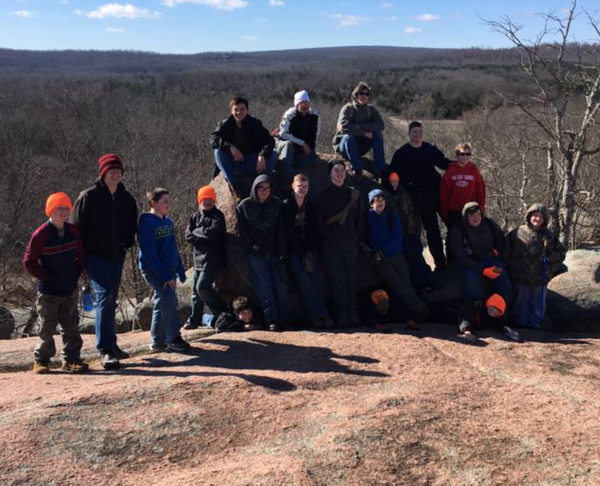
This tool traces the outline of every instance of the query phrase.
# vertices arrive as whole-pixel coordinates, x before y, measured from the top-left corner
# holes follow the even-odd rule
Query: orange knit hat
[[[389,176],[389,181],[396,180],[400,181],[400,177],[399,176],[396,172],[391,172]]]
[[[380,289],[373,291],[371,295],[371,301],[374,305],[378,305],[387,302],[389,302],[389,297],[386,291],[382,290],[383,289]]]
[[[506,304],[504,298],[498,294],[494,294],[490,296],[486,302],[486,308],[493,307],[494,307],[499,310],[501,314],[500,315],[504,315],[506,308]]]
[[[197,195],[197,199],[198,203],[200,203],[205,199],[213,199],[216,203],[217,199],[216,193],[213,187],[206,185],[208,186],[204,186],[199,189]]]
[[[46,207],[45,212],[49,218],[54,210],[61,206],[65,206],[69,208],[69,211],[72,211],[72,204],[70,199],[67,194],[61,192],[57,192],[59,193],[54,193],[49,196],[46,202]]]

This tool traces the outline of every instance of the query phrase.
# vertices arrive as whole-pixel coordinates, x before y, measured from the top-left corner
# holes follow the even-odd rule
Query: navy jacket
[[[226,223],[223,213],[216,207],[209,211],[198,211],[191,217],[186,232],[186,240],[193,245],[194,269],[200,271],[204,270],[209,265],[220,266],[224,263],[224,259],[226,243]]]

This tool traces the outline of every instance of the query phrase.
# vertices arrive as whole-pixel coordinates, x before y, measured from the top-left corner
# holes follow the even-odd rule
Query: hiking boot
[[[103,350],[100,355],[101,364],[105,370],[115,370],[120,368],[120,362],[116,357],[112,348],[107,350]]]
[[[325,325],[324,320],[320,319],[311,319],[311,324],[313,329],[324,329],[325,327]]]
[[[33,368],[33,372],[37,374],[47,374],[50,372],[49,363],[41,362],[34,362]]]
[[[89,371],[89,365],[80,360],[75,360],[77,361],[69,362],[65,361],[62,366],[62,370],[72,373],[84,373]]]
[[[268,325],[268,330],[272,332],[280,332],[281,330],[281,328],[277,322],[270,322]]]
[[[389,329],[387,325],[383,323],[379,323],[375,325],[375,331],[378,333],[385,333],[389,332]]]
[[[163,343],[153,343],[151,346],[151,351],[156,352],[162,352],[166,350],[167,348],[167,346]]]
[[[187,342],[180,336],[170,343],[169,342],[166,346],[167,351],[177,352],[183,352],[188,351],[191,347],[191,345]]]
[[[410,330],[416,331],[421,329],[419,325],[416,321],[412,319],[408,319],[406,322],[406,327],[409,331]]]
[[[120,349],[116,344],[113,349],[114,353],[114,356],[119,360],[129,359],[130,358],[130,354],[121,349]]]
[[[505,325],[504,330],[504,336],[505,336],[510,340],[516,342],[523,342],[522,338],[520,336],[516,331],[511,328]]]
[[[359,185],[363,183],[365,179],[364,180],[363,170],[361,169],[355,169],[353,172],[354,179],[356,184]]]
[[[325,316],[322,320],[323,323],[325,328],[327,329],[331,329],[335,328],[335,324],[333,320],[332,320],[330,316]]]
[[[348,326],[353,328],[362,326],[361,325],[360,320],[356,317],[351,317],[348,322]]]
[[[190,321],[188,321],[183,327],[184,330],[191,330],[198,329],[198,326]]]

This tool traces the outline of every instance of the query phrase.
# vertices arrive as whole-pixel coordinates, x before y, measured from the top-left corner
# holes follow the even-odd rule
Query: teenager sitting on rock
[[[564,260],[566,255],[566,250],[564,246],[547,226],[548,222],[548,212],[546,207],[540,204],[534,204],[527,210],[526,223],[508,233],[509,254],[508,258],[509,272],[513,285],[513,299],[512,314],[516,324],[537,329],[541,327],[545,312],[546,285],[555,274],[557,269]]]
[[[249,115],[249,106],[247,98],[236,96],[230,102],[230,111],[231,115],[220,123],[211,135],[211,145],[214,150],[216,165],[231,186],[234,193],[239,198],[244,197],[247,193],[240,183],[240,176],[255,176],[263,173],[272,174],[276,165],[277,155],[274,151],[275,141],[261,121]]]
[[[476,301],[468,301],[461,309],[459,315],[459,323],[460,331],[463,335],[467,343],[474,344],[478,342],[478,338],[474,333],[475,328],[490,327],[494,327],[501,328],[505,336],[512,341],[520,342],[522,341],[518,333],[513,329],[507,326],[505,318],[506,304],[505,300],[499,294],[495,293],[490,296],[484,303],[480,300]]]
[[[334,150],[351,163],[355,176],[359,181],[362,176],[363,164],[361,157],[373,149],[373,170],[378,177],[385,166],[384,142],[382,133],[385,127],[384,121],[379,112],[373,105],[369,104],[371,93],[370,87],[364,82],[359,82],[352,92],[351,102],[343,106],[339,114],[336,131],[333,141]]]
[[[359,326],[357,299],[357,271],[358,245],[364,222],[364,211],[358,191],[345,185],[346,169],[344,161],[340,159],[335,159],[327,163],[331,182],[318,196],[317,205],[323,237],[322,248],[322,262],[329,286],[330,293],[333,304],[333,315],[337,327],[354,327]]]
[[[291,183],[293,166],[305,167],[314,165],[317,158],[316,147],[321,128],[321,123],[319,113],[311,107],[311,102],[308,92],[304,90],[294,94],[294,107],[288,109],[284,114],[281,120],[276,145],[276,150],[281,161],[281,170],[285,184]]]

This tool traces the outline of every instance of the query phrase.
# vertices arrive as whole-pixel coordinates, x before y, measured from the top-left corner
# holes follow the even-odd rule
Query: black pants
[[[439,205],[439,191],[436,190],[413,192],[413,198],[422,220],[426,233],[428,246],[435,263],[437,269],[443,269],[446,265],[446,260],[440,230],[438,223],[437,213]]]

